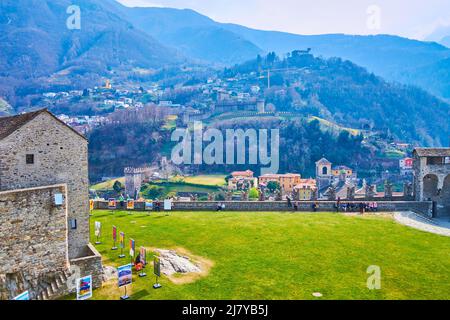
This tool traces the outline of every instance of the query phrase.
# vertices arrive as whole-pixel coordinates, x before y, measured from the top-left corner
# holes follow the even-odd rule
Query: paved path
[[[394,215],[395,220],[400,223],[407,226],[420,230],[441,235],[450,237],[450,217],[443,218],[437,219],[431,219],[420,215],[413,212],[395,212]]]

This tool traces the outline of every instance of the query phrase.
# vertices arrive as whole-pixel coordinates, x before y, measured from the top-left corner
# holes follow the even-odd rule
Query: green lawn
[[[105,265],[119,266],[128,263],[128,259],[118,259],[118,252],[110,250],[112,243],[110,236],[113,224],[126,233],[126,247],[130,237],[134,238],[137,246],[168,249],[181,247],[196,255],[213,261],[214,265],[207,276],[193,283],[178,286],[164,277],[160,282],[164,288],[157,290],[151,289],[155,279],[152,275],[145,278],[133,277],[131,299],[315,299],[311,293],[318,292],[323,293],[323,299],[450,299],[450,238],[425,233],[398,224],[389,217],[351,217],[333,214],[249,213],[186,212],[182,213],[139,213],[95,211],[91,221],[92,234],[94,221],[103,222],[103,244],[96,246],[103,256]],[[368,275],[365,270],[371,265],[380,265],[382,274],[381,290],[369,291],[366,286]],[[116,288],[115,282],[94,292],[94,299],[118,299],[123,291]],[[152,267],[148,266],[147,273],[152,274]]]
[[[98,190],[112,190],[115,182],[118,181],[124,185],[125,183],[125,178],[123,177],[119,178],[118,178],[110,180],[94,185],[93,185],[89,188],[92,190],[100,191]]]
[[[199,175],[197,176],[189,176],[185,177],[181,176],[177,176],[171,179],[171,181],[176,182],[180,181],[185,183],[192,184],[210,186],[222,186],[226,184],[225,180],[226,176],[227,175]]]

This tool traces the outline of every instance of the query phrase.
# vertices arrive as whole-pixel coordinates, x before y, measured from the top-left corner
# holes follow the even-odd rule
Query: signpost
[[[30,300],[29,291],[26,291],[17,296],[12,299],[14,300]]]
[[[95,244],[101,244],[100,240],[99,239],[101,235],[101,222],[96,221],[95,224],[95,235],[97,238],[97,240]]]
[[[142,266],[141,273],[140,271],[139,277],[145,277],[147,276],[143,269],[145,268],[146,264],[146,251],[145,247],[140,247],[140,262]]]
[[[125,292],[124,296],[121,296],[120,300],[126,300],[130,298],[127,294],[127,286],[132,284],[132,264],[128,264],[120,267],[119,266],[117,270],[118,272],[118,286],[119,288],[123,287],[125,288]]]
[[[153,286],[154,289],[158,289],[162,287],[158,282],[158,278],[161,276],[160,269],[161,269],[160,258],[156,256],[154,256],[154,273],[156,277],[156,282]]]
[[[123,250],[125,247],[125,242],[124,244],[125,239],[125,235],[124,232],[120,232],[120,243],[121,255],[120,253],[119,258],[124,258],[125,256],[125,254],[123,254]]]
[[[77,279],[77,300],[86,300],[92,297],[92,275],[85,277]]]

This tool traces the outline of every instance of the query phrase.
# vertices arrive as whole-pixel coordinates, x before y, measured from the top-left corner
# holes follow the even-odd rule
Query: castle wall
[[[294,208],[289,208],[286,201],[276,202],[278,201],[266,201],[262,202],[254,201],[249,201],[199,202],[179,202],[175,201],[173,204],[173,211],[216,211],[219,204],[225,204],[225,211],[244,211],[254,212],[269,211],[283,212],[288,211],[292,212]],[[378,212],[385,212],[408,211],[413,211],[427,216],[431,216],[432,202],[398,201],[375,201],[378,205]],[[336,201],[318,201],[319,206],[318,211],[325,212],[334,212]],[[298,203],[299,212],[311,212],[314,201],[302,201]],[[104,210],[108,210],[108,203],[104,201],[95,201],[95,209]],[[135,202],[135,211],[141,211],[145,210],[145,202]],[[341,201],[344,203],[349,203],[349,201]],[[354,201],[354,203],[359,204],[359,201]]]
[[[67,194],[65,185],[56,185],[29,189],[0,192],[0,277],[11,277],[15,275],[19,275],[18,279],[24,280],[15,284],[15,288],[8,288],[5,279],[0,279],[0,300],[9,298],[31,288],[29,286],[37,286],[39,279],[53,273],[66,270],[69,264],[67,240]],[[54,194],[64,194],[63,205],[57,207],[54,203]]]
[[[67,184],[68,202],[68,219],[77,219],[77,229],[68,231],[69,258],[76,258],[82,256],[89,241],[88,166],[88,142],[69,128],[55,119],[49,113],[41,113],[35,118],[18,129],[10,135],[0,141],[0,191],[28,188],[58,184]],[[34,164],[26,164],[26,154],[34,154]]]

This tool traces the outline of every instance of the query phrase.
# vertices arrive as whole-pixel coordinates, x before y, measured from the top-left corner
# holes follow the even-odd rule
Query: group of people
[[[335,208],[337,212],[358,212],[358,210],[360,214],[364,214],[366,212],[377,212],[378,210],[378,203],[376,202],[361,202],[357,203],[353,202],[349,203],[342,203],[338,198],[338,200],[335,205]]]
[[[362,215],[366,212],[378,212],[378,202],[351,202],[345,203],[338,199],[334,206],[336,212],[357,212],[359,211]],[[298,203],[293,201],[288,197],[287,200],[287,204],[289,208],[293,208],[294,211],[298,211],[299,209]],[[318,201],[314,201],[311,205],[312,212],[316,212],[319,210],[320,206]]]

